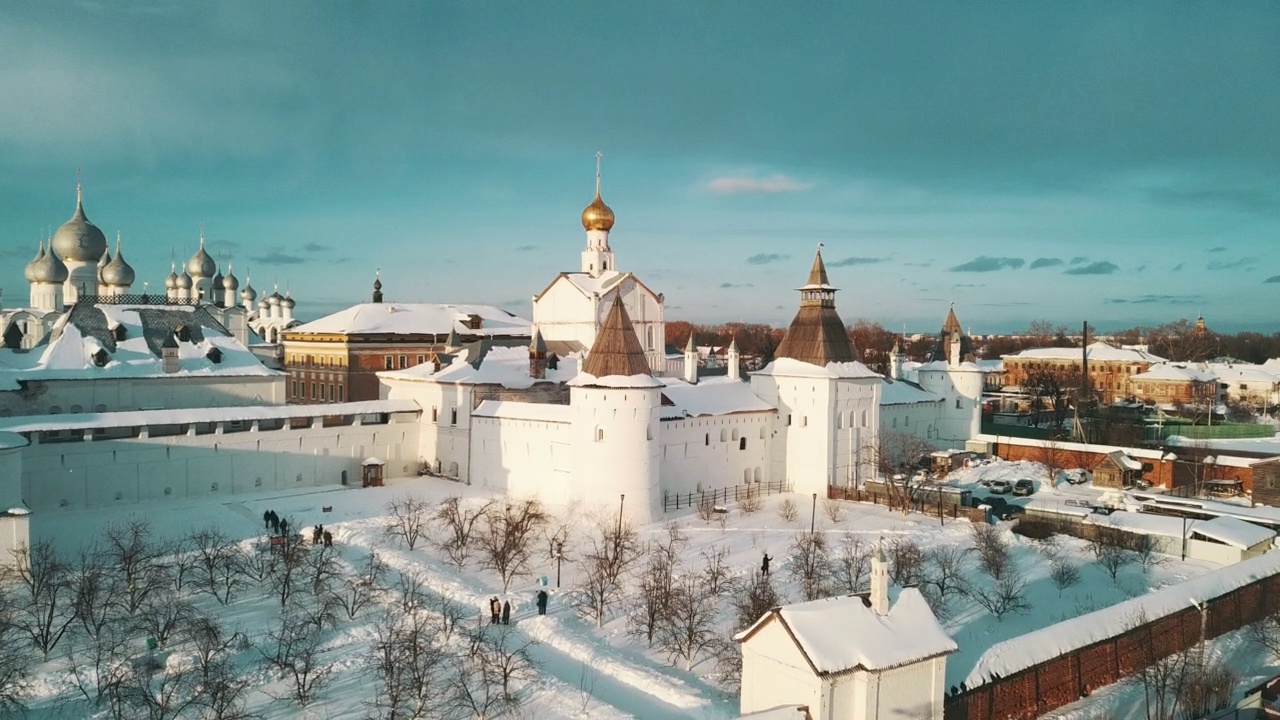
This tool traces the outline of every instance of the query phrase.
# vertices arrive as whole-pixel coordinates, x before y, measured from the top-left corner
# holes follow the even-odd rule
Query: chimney
[[[698,352],[694,342],[693,334],[691,333],[686,344],[684,352],[684,368],[683,379],[692,384],[696,383],[698,379]]]
[[[167,337],[162,345],[161,350],[163,370],[166,374],[170,374],[178,372],[179,368],[179,347],[174,333],[170,333]]]
[[[877,615],[884,616],[889,613],[888,585],[889,587],[888,564],[884,553],[882,540],[878,540],[873,554],[870,582],[870,597],[871,607]]]
[[[1082,402],[1090,396],[1090,389],[1088,361],[1089,329],[1087,321],[1083,322],[1082,339],[1082,358],[1081,383],[1082,381],[1080,402]]]
[[[548,366],[547,353],[547,348],[539,328],[535,327],[529,350],[529,373],[531,378],[539,380],[545,379]]]

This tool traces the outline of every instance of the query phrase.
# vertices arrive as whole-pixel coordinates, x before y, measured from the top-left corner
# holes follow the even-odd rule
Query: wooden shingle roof
[[[649,375],[650,369],[641,344],[619,295],[615,295],[613,303],[581,370],[595,377]]]
[[[809,276],[809,283],[800,290],[802,297],[800,308],[775,352],[775,356],[795,359],[823,367],[832,362],[850,362],[858,360],[857,355],[844,323],[836,311],[834,301],[835,288],[830,287],[819,248]]]

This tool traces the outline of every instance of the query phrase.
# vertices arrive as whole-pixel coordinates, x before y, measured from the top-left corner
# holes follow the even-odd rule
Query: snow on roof
[[[1252,382],[1275,383],[1280,382],[1280,366],[1273,365],[1269,366],[1235,362],[1236,363],[1208,363],[1208,369],[1216,375],[1219,379],[1240,382]]]
[[[939,402],[943,399],[935,394],[925,390],[918,385],[908,381],[896,381],[886,378],[882,381],[880,405],[901,405],[906,404]]]
[[[319,319],[290,329],[288,333],[321,334],[343,334],[446,335],[452,331],[462,335],[495,336],[530,336],[532,327],[529,321],[495,306],[421,303],[362,303]],[[478,316],[481,320],[481,327],[473,330],[465,324],[471,316]]]
[[[387,462],[375,456],[370,457],[365,459],[361,464],[363,466],[378,466],[385,465]]]
[[[1129,456],[1125,451],[1115,450],[1107,453],[1107,456],[1115,462],[1121,469],[1132,471],[1142,471],[1142,463]]]
[[[759,398],[746,383],[726,377],[701,378],[696,385],[677,378],[661,378],[665,385],[663,392],[673,405],[662,407],[663,419],[675,419],[687,417],[712,416],[748,412],[772,412],[776,409]]]
[[[774,360],[764,368],[753,374],[799,377],[844,378],[877,378],[882,377],[858,361],[828,363],[824,368],[813,364],[791,358],[782,357]]]
[[[602,387],[623,389],[628,388],[654,388],[663,387],[662,381],[650,375],[644,374],[638,374],[626,376],[618,375],[609,375],[599,378],[589,373],[581,372],[567,383],[574,387]]]
[[[567,272],[560,275],[562,276],[589,298],[593,293],[602,296],[627,277],[631,273],[622,273],[610,270],[593,277],[590,273],[576,272]]]
[[[1165,359],[1142,350],[1119,348],[1100,342],[1089,344],[1086,355],[1090,360],[1153,363],[1165,362]],[[1002,358],[1033,359],[1077,360],[1081,359],[1081,348],[1073,347],[1071,348],[1032,348],[1010,355],[1003,356]]]
[[[1280,455],[1280,437],[1251,438],[1239,439],[1205,439],[1191,438],[1179,435],[1167,437],[1166,443],[1170,445],[1197,448],[1210,448],[1217,452],[1230,451],[1250,453],[1260,456],[1264,455],[1271,456]]]
[[[943,360],[936,360],[920,364],[916,369],[917,372],[922,371],[947,371],[957,369],[961,369],[971,371],[983,371],[975,362],[965,361],[953,366],[947,361]]]
[[[1193,602],[1206,602],[1260,579],[1280,573],[1280,553],[1267,553],[1180,583],[1164,587],[1121,603],[1083,615],[995,644],[982,655],[963,683],[972,689],[996,677],[1007,677],[1031,667],[1123,633],[1142,614],[1151,620],[1193,607]]]
[[[1131,376],[1133,380],[1156,381],[1192,382],[1216,382],[1217,378],[1213,373],[1189,366],[1178,364],[1162,363],[1150,366],[1145,372]]]
[[[834,597],[782,606],[773,610],[735,638],[744,643],[757,628],[775,617],[782,621],[817,674],[837,673],[858,668],[878,671],[958,651],[958,645],[942,628],[924,598],[916,588],[905,588],[887,614],[882,617],[869,607],[863,597],[856,595]]]
[[[513,401],[484,400],[472,412],[472,417],[490,417],[494,418],[566,423],[571,422],[572,408],[567,405]]]
[[[1004,362],[1002,358],[1000,359],[977,359],[976,364],[981,371],[985,373],[990,373],[1003,372],[1004,368]]]
[[[163,425],[347,415],[362,415],[421,411],[416,402],[402,399],[348,402],[317,405],[237,406],[201,408],[145,410],[114,412],[25,416],[0,419],[0,433],[127,427],[150,425]]]
[[[436,372],[433,364],[428,362],[404,369],[378,372],[378,377],[388,379],[471,385],[490,384],[516,389],[529,388],[536,382],[567,382],[578,374],[579,360],[575,358],[560,358],[555,369],[548,367],[545,380],[536,380],[529,375],[529,350],[524,347],[495,347],[489,348],[471,363],[461,356],[454,356],[451,362]]]
[[[1270,530],[1237,518],[1220,516],[1206,521],[1196,521],[1191,529],[1192,532],[1241,549],[1248,549],[1258,544],[1268,542],[1274,538],[1276,533]]]
[[[30,442],[24,437],[18,434],[11,432],[0,432],[0,450],[5,450],[26,447]]]
[[[1025,506],[1028,511],[1033,511],[1078,517],[1083,518],[1092,514],[1092,508],[1066,504],[1063,500],[1044,497],[1034,497],[1027,502]]]
[[[1105,527],[1112,527],[1135,534],[1177,538],[1184,538],[1184,521],[1182,517],[1135,512],[1116,512],[1106,516],[1091,514],[1084,519],[1084,523]]]
[[[240,343],[202,306],[178,305],[121,305],[105,304],[75,305],[57,321],[45,345],[23,352],[0,348],[0,389],[15,389],[19,380],[58,380],[190,376],[250,376],[283,377],[284,373],[267,368],[250,350]],[[179,327],[185,327],[189,340],[178,342],[179,354],[178,372],[164,372],[161,347]],[[101,350],[105,355],[105,364],[99,367],[93,356]],[[218,363],[209,358],[211,354],[218,356]]]

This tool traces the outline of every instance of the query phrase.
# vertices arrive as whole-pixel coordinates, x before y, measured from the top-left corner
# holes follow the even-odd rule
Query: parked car
[[[1035,489],[1033,481],[1029,479],[1019,479],[1014,484],[1012,492],[1017,496],[1028,496],[1034,493]]]
[[[996,480],[991,482],[989,488],[992,493],[999,494],[1009,494],[1012,489],[1012,484],[1006,480]]]

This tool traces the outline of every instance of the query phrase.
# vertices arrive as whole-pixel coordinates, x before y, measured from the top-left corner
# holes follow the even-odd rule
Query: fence
[[[1150,426],[1146,428],[1147,440],[1158,442],[1172,436],[1181,436],[1196,439],[1234,439],[1267,438],[1275,436],[1275,429],[1272,425],[1253,423],[1228,423],[1212,425],[1196,425],[1175,423],[1158,426]]]
[[[137,294],[129,293],[116,295],[81,295],[76,302],[83,302],[87,304],[117,304],[140,305],[200,305],[201,299],[176,300],[167,298],[166,294]]]
[[[944,701],[944,720],[1031,720],[1087,695],[1098,688],[1115,683],[1160,658],[1192,648],[1205,639],[1211,639],[1262,619],[1280,609],[1280,575],[1268,575],[1204,602],[1203,611],[1191,607],[1168,614],[1108,638],[1054,657],[1004,677],[996,677],[978,686],[949,695]]]
[[[959,494],[943,493],[926,488],[916,490],[915,496],[909,503],[909,511],[944,519],[966,518],[972,521],[980,522],[985,520],[985,512],[979,509],[962,505]],[[829,486],[827,495],[829,499],[843,500],[889,506],[902,510],[903,502],[901,497],[896,498],[885,491],[870,490],[865,488],[846,488]],[[937,501],[941,494],[941,502]]]
[[[720,504],[732,501],[736,502],[746,497],[761,497],[791,491],[791,484],[785,481],[771,481],[737,485],[704,491],[679,494],[663,493],[664,512],[696,507],[705,502]]]

